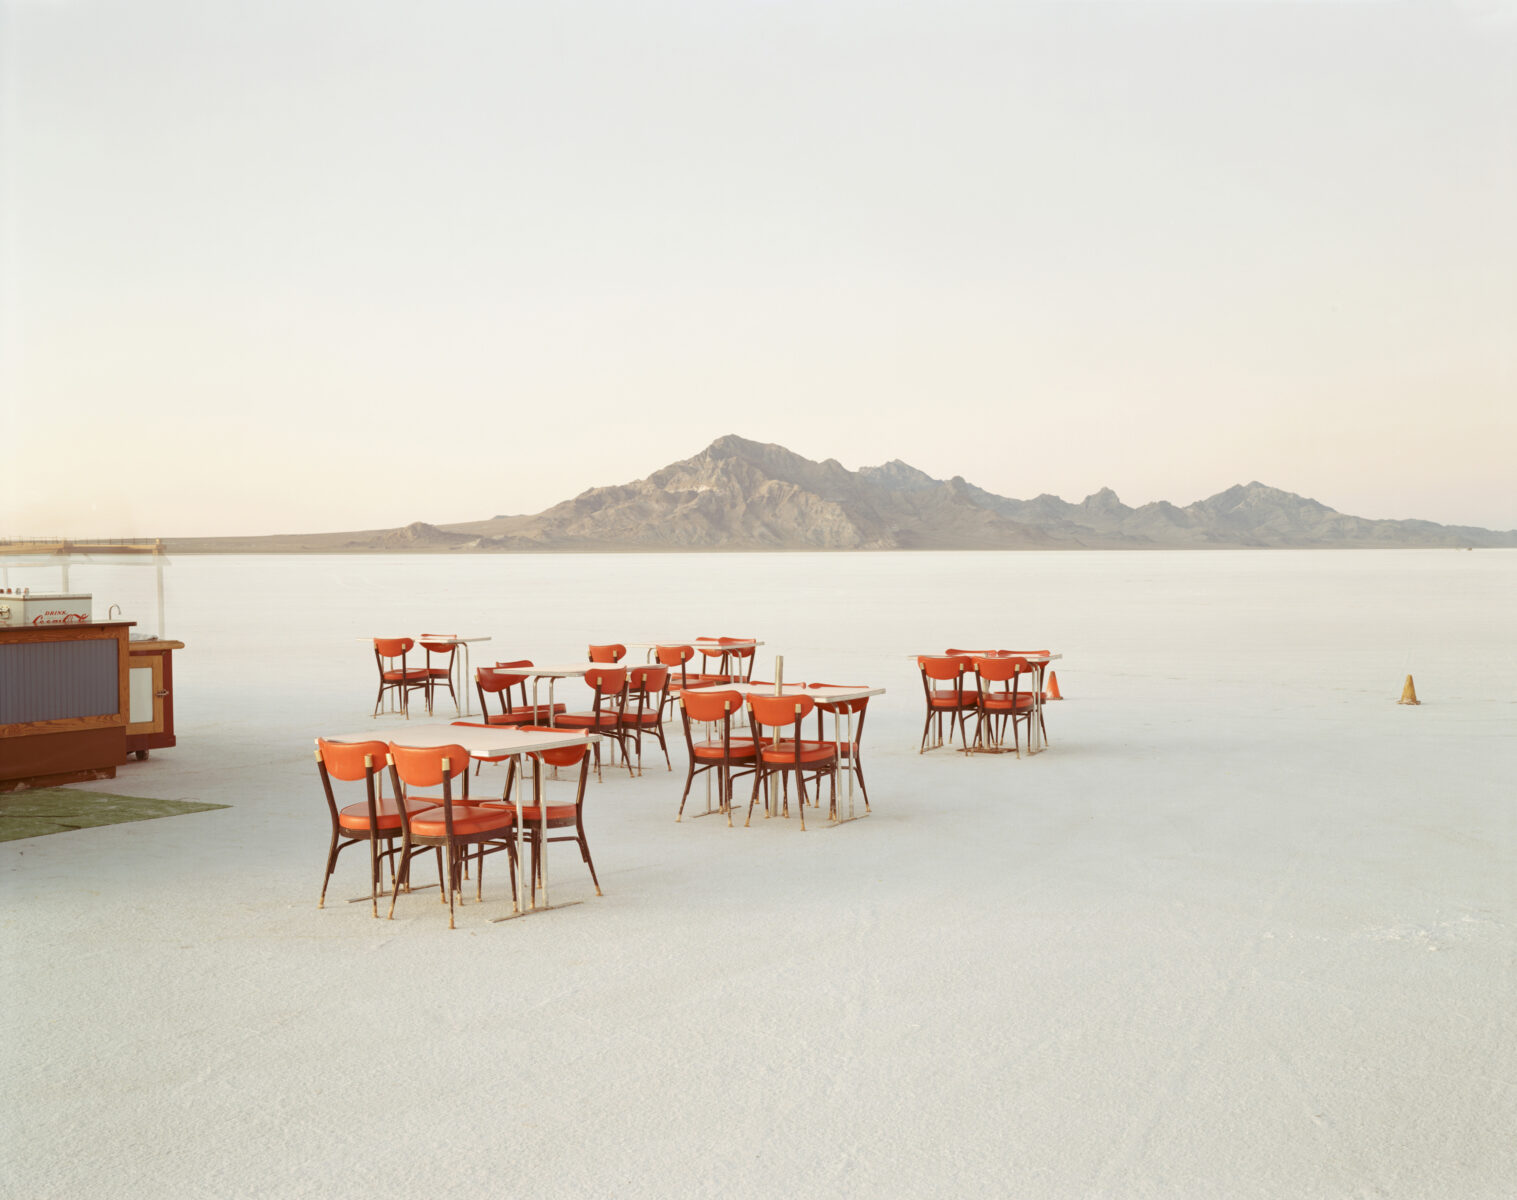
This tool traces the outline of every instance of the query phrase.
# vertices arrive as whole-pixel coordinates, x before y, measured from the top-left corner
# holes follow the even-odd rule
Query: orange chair
[[[859,750],[868,704],[868,696],[856,700],[832,702],[816,701],[818,740],[825,742],[824,714],[834,716],[840,727],[851,714],[857,718],[852,724],[852,740],[828,743],[840,748],[842,760],[851,761],[865,804],[866,812],[870,811],[869,800]],[[813,682],[807,686],[813,688],[840,686]]]
[[[586,729],[615,740],[621,749],[630,775],[634,774],[627,748],[627,731],[622,723],[626,704],[628,670],[620,667],[596,667],[587,670],[584,678],[594,694],[592,711],[567,713],[557,718],[554,723],[560,729]],[[595,743],[594,752],[597,779],[601,779],[601,764],[600,745]]]
[[[927,713],[919,753],[925,753],[928,736],[936,719],[937,725],[937,741],[934,748],[943,746],[943,719],[948,717],[950,745],[954,720],[958,721],[962,746],[968,748],[965,727],[967,714],[978,711],[977,691],[973,683],[964,681],[964,675],[973,669],[972,661],[964,657],[933,656],[923,655],[918,658],[927,706]]]
[[[597,895],[602,895],[585,834],[583,816],[589,758],[587,745],[582,745],[528,752],[538,765],[533,773],[533,803],[524,808],[508,800],[516,769],[514,758],[508,770],[507,800],[484,802],[483,808],[509,811],[511,822],[523,821],[522,831],[531,851],[530,892],[534,905],[536,888],[541,877],[541,861],[545,842],[576,841],[589,872]],[[544,814],[542,791],[543,767],[568,768],[577,764],[580,768],[574,804],[549,804]],[[548,830],[573,828],[573,834],[556,837],[543,835],[544,816]],[[534,726],[527,729],[553,732],[552,727]]]
[[[519,660],[476,669],[476,686],[486,724],[494,725],[519,725],[533,723],[546,723],[567,710],[563,703],[531,705],[527,699],[526,687],[527,675],[510,672],[510,668],[530,667],[534,664],[528,660]],[[496,696],[501,712],[491,714],[488,695]],[[520,702],[513,700],[512,691],[520,687]]]
[[[753,790],[745,826],[749,823],[763,783],[778,773],[788,790],[788,776],[793,773],[797,784],[801,829],[805,830],[806,776],[810,775],[818,787],[824,775],[831,778],[831,804],[835,813],[838,757],[833,743],[802,740],[802,722],[816,707],[814,699],[806,695],[767,696],[750,694],[747,698],[750,725],[757,743],[757,769],[754,775]],[[792,731],[789,738],[775,738],[767,731],[788,728]]]
[[[373,645],[379,676],[379,689],[373,716],[377,717],[387,691],[391,691],[398,700],[401,712],[408,717],[408,699],[412,690],[429,691],[430,677],[425,667],[411,668],[407,665],[406,657],[416,644],[411,638],[374,638]]]
[[[620,662],[626,654],[626,647],[621,644],[611,644],[599,645],[591,644],[588,648],[589,662],[613,664]]]
[[[673,704],[686,686],[698,686],[698,675],[689,674],[686,665],[695,653],[693,646],[668,644],[655,646],[655,656],[658,663],[670,669],[669,703]]]
[[[411,858],[430,847],[439,851],[439,873],[449,909],[449,929],[455,928],[455,896],[462,903],[461,881],[470,846],[477,848],[477,899],[482,899],[483,861],[485,854],[506,850],[510,859],[513,900],[516,894],[516,867],[511,814],[498,808],[486,808],[469,804],[468,752],[463,746],[409,747],[392,743],[388,747],[391,777],[397,795],[407,798],[401,811],[402,830],[400,862],[389,911],[392,920],[400,883],[406,876]],[[443,794],[424,810],[410,811],[413,789],[440,786]],[[455,800],[452,789],[454,779],[461,779],[461,795]]]
[[[1036,700],[1031,691],[1021,691],[1021,677],[1034,673],[1026,658],[1016,656],[976,658],[978,714],[973,749],[989,748],[993,752],[1004,752],[1004,736],[1007,725],[1011,725],[1015,751],[1020,758],[1020,741],[1017,729],[1019,723],[1030,726]]]
[[[383,797],[382,774],[388,752],[387,744],[382,741],[346,743],[317,739],[315,755],[332,825],[331,840],[318,907],[324,907],[325,894],[341,851],[353,845],[365,844],[369,846],[372,912],[377,919],[377,897],[381,882],[381,862],[388,857],[393,875],[395,871],[396,838],[402,833],[398,801]],[[365,801],[339,808],[332,785],[333,778],[346,782],[365,781]],[[410,802],[413,812],[432,807],[432,801],[418,799]],[[387,844],[381,851],[380,842]]]
[[[644,732],[652,734],[658,741],[666,757],[666,764],[672,773],[672,768],[662,724],[663,709],[669,701],[669,670],[665,666],[632,667],[628,672],[627,695],[624,710],[623,729],[636,746],[638,761],[637,773],[641,776],[641,742]]]
[[[426,655],[427,687],[427,710],[430,715],[433,711],[433,692],[445,685],[455,705],[455,713],[461,712],[452,682],[454,659],[457,652],[457,644],[453,642],[429,640],[433,638],[450,637],[454,635],[423,635],[419,645]],[[433,655],[441,657],[440,665],[433,665]]]
[[[719,784],[720,808],[712,811],[725,811],[731,827],[731,805],[734,779],[755,770],[756,747],[752,737],[732,738],[731,723],[733,715],[743,710],[743,694],[735,690],[712,690],[682,693],[679,700],[688,752],[688,774],[676,819],[680,822],[692,783],[698,774],[715,770]],[[696,724],[712,727],[697,741],[694,728]],[[714,726],[720,724],[720,737],[716,738]]]
[[[728,654],[727,669],[735,681],[749,682],[756,664],[756,646],[729,649]],[[719,643],[729,644],[739,642],[751,642],[756,639],[750,638],[720,638]]]

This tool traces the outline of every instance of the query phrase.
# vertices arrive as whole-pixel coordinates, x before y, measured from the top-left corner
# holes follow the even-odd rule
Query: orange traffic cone
[[[1045,693],[1045,699],[1050,701],[1062,699],[1058,683],[1056,672],[1050,672],[1048,678],[1047,689]]]
[[[1420,701],[1417,699],[1412,676],[1409,673],[1406,678],[1402,693],[1398,703],[1404,705],[1419,705]]]

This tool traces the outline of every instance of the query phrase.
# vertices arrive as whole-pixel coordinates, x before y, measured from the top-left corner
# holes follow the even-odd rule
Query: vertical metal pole
[[[778,816],[778,802],[773,796],[773,777],[772,772],[766,779],[766,816]],[[774,693],[777,697],[783,694],[783,655],[777,655],[775,661],[775,678]],[[776,727],[772,744],[773,748],[778,749],[781,738],[780,733],[780,727]]]
[[[158,639],[166,638],[164,591],[163,564],[161,555],[155,553],[156,581],[157,620]]]
[[[61,583],[61,592],[67,594],[70,586],[69,581],[69,562],[67,557],[60,559]]]

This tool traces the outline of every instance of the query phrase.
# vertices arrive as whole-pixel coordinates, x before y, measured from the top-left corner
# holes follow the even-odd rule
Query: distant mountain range
[[[164,539],[170,552],[434,552],[1137,549],[1210,548],[1517,547],[1517,533],[1412,520],[1372,520],[1345,515],[1310,499],[1252,481],[1182,508],[1164,501],[1128,508],[1107,488],[1074,505],[1048,493],[1029,500],[1008,499],[958,478],[938,480],[899,460],[851,472],[833,459],[818,463],[777,446],[726,435],[699,453],[630,484],[595,488],[536,514],[438,526],[418,522],[401,528],[342,533],[253,537]]]

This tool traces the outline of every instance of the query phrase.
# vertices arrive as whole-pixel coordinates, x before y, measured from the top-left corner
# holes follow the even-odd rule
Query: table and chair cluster
[[[468,715],[470,710],[466,684],[470,676],[469,644],[490,641],[490,637],[449,634],[422,634],[418,637],[371,638],[379,677],[379,686],[373,715],[377,717],[388,699],[390,710],[409,717],[410,694],[415,690],[423,693],[428,716],[434,713],[434,694],[445,687],[459,715]],[[412,666],[412,653],[419,653],[419,661]]]
[[[926,715],[919,753],[951,745],[955,723],[959,733],[959,749],[965,753],[1013,753],[1020,759],[1024,733],[1029,756],[1047,747],[1047,733],[1043,707],[1046,701],[1058,698],[1056,675],[1044,682],[1049,664],[1063,656],[1049,651],[967,650],[950,648],[939,654],[917,655],[926,705]],[[967,724],[972,717],[974,723],[972,737]],[[1011,746],[1005,741],[1009,729]]]
[[[412,863],[430,851],[436,860],[439,894],[453,928],[471,874],[477,903],[483,900],[486,859],[505,854],[512,909],[498,921],[561,906],[550,903],[547,845],[556,841],[575,844],[597,895],[601,893],[582,814],[590,775],[625,766],[630,778],[642,776],[645,742],[674,772],[668,727],[676,724],[686,750],[685,779],[674,817],[723,815],[731,827],[741,780],[746,792],[745,827],[761,807],[763,817],[789,817],[792,786],[802,831],[808,806],[819,810],[827,790],[826,825],[838,827],[871,812],[860,747],[869,701],[886,693],[882,686],[785,681],[783,657],[775,657],[775,680],[753,679],[757,650],[765,644],[751,637],[710,637],[589,644],[584,661],[540,664],[522,657],[470,668],[468,646],[490,638],[426,633],[414,638],[372,638],[380,685],[374,709],[410,719],[410,693],[422,691],[429,716],[445,690],[459,718],[450,723],[409,724],[386,739],[364,732],[316,738],[316,760],[332,828],[319,906],[345,849],[367,847],[369,892],[349,902],[367,902],[376,918],[385,892],[389,918],[404,896],[433,886],[411,882]],[[1056,653],[952,650],[917,657],[928,708],[920,751],[951,744],[956,723],[962,751],[1020,753],[1024,733],[1030,753],[1047,746],[1041,704],[1057,695],[1057,680],[1043,675]],[[479,774],[487,764],[505,765],[504,787],[497,798]],[[558,696],[560,682],[577,680],[587,689],[573,705]],[[547,788],[565,783],[573,789],[573,802],[548,798]],[[704,785],[704,804],[686,812],[697,781]],[[471,713],[470,676],[480,713]]]

